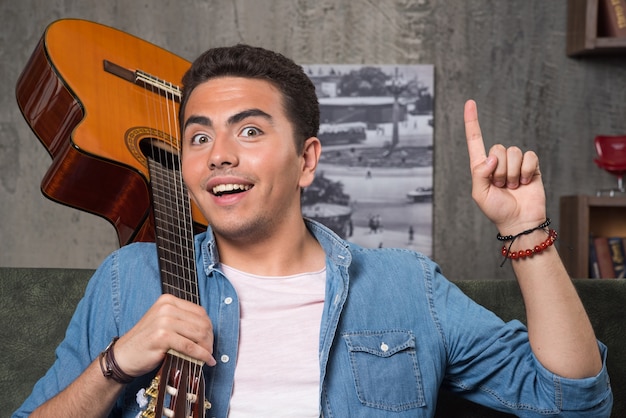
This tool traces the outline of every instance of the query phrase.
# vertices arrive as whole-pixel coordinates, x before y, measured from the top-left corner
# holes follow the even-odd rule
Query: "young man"
[[[433,417],[441,384],[487,406],[523,416],[608,417],[613,403],[605,365],[606,347],[597,341],[584,310],[547,232],[545,196],[536,154],[496,145],[486,153],[472,100],[464,107],[474,200],[514,250],[536,249],[534,256],[512,261],[527,309],[528,331],[519,321],[505,323],[470,300],[442,276],[437,266],[423,255],[404,250],[361,248],[342,240],[326,228],[301,216],[300,190],[312,183],[321,150],[317,135],[319,116],[315,89],[300,67],[281,55],[258,48],[240,45],[209,50],[195,61],[183,80],[184,94],[180,112],[182,135],[182,173],[191,197],[209,221],[209,230],[195,239],[201,306],[161,294],[155,246],[144,243],[128,245],[112,254],[95,273],[57,352],[58,359],[15,416],[52,417],[120,416],[133,417],[141,412],[135,395],[148,385],[169,349],[205,362],[207,413],[210,417],[349,417]],[[101,351],[119,335],[107,352],[115,355],[117,376],[104,376],[99,360]]]

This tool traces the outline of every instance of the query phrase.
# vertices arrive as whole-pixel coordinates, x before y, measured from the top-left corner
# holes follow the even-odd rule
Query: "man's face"
[[[297,154],[293,136],[293,129],[284,112],[281,93],[270,83],[263,80],[234,77],[224,77],[210,80],[196,87],[189,97],[184,113],[182,174],[191,197],[201,210],[216,234],[227,238],[252,240],[265,236],[290,219],[301,218],[300,205],[300,188],[308,186],[313,178],[313,174],[308,168],[307,158]]]

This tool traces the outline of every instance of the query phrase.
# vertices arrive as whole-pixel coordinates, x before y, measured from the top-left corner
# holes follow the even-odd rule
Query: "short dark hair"
[[[270,82],[281,92],[286,115],[292,124],[294,129],[293,133],[298,153],[302,152],[304,141],[310,137],[317,136],[319,128],[319,105],[314,85],[303,69],[292,60],[279,53],[262,48],[243,44],[238,44],[234,46],[213,48],[206,51],[195,60],[182,78],[182,96],[179,114],[180,125],[182,130],[185,107],[190,95],[197,86],[213,78],[222,77],[238,77],[260,79]]]

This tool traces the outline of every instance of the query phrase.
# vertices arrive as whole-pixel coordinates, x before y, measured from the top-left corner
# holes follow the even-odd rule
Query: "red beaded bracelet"
[[[510,244],[508,249],[506,245],[502,246],[501,254],[505,257],[513,260],[522,259],[529,257],[531,257],[536,254],[540,253],[549,247],[553,245],[557,238],[557,233],[554,229],[550,228],[548,232],[548,238],[544,241],[538,245],[531,249],[522,250],[516,251],[510,251]]]

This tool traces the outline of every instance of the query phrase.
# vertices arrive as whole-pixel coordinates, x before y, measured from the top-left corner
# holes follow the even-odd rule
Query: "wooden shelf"
[[[571,278],[585,278],[590,277],[589,270],[589,254],[590,236],[626,236],[626,197],[605,197],[578,195],[574,196],[564,196],[560,198],[560,216],[559,237],[557,241],[559,245],[559,252]]]
[[[626,55],[626,37],[608,37],[598,36],[598,17],[599,9],[598,0],[568,0],[567,33],[567,55],[571,57],[590,55]]]

